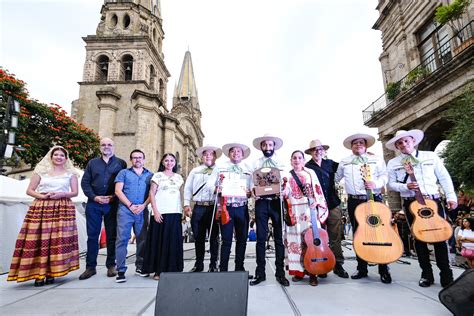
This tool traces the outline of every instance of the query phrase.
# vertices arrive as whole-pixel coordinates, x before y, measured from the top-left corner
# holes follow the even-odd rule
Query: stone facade
[[[444,138],[451,125],[445,118],[445,112],[452,102],[466,91],[473,89],[474,70],[472,66],[474,51],[473,30],[474,4],[470,5],[461,22],[463,29],[454,30],[447,25],[438,25],[433,19],[436,8],[452,1],[436,1],[422,0],[416,1],[394,0],[380,0],[377,7],[380,15],[373,28],[382,31],[382,39],[383,51],[379,58],[386,88],[389,83],[398,83],[400,91],[395,98],[389,99],[387,93],[373,103],[363,112],[365,125],[378,128],[379,139],[383,144],[385,161],[394,157],[395,153],[385,148],[385,143],[400,129],[407,130],[415,128],[425,131],[425,138],[418,147],[423,150],[433,150]],[[394,210],[401,209],[399,195],[392,192],[389,196],[390,207]]]
[[[101,18],[95,34],[82,38],[86,43],[86,59],[84,64],[83,79],[79,84],[79,98],[73,102],[72,115],[76,120],[98,132],[101,137],[110,137],[116,142],[116,155],[127,160],[131,150],[138,148],[145,152],[147,160],[146,165],[150,170],[155,171],[163,154],[170,152],[177,155],[181,173],[185,175],[198,163],[195,150],[202,145],[204,136],[200,126],[201,114],[197,97],[197,92],[185,94],[176,91],[171,110],[167,107],[167,85],[170,74],[164,62],[162,46],[164,36],[160,8],[158,0],[123,0],[119,1],[105,0],[101,10]],[[195,87],[194,72],[189,76],[179,78],[181,85]],[[192,68],[191,54],[187,51],[182,68]]]

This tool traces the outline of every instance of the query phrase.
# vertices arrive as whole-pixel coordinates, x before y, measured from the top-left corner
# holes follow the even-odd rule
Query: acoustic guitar
[[[367,202],[358,205],[355,210],[355,217],[359,225],[355,232],[353,242],[354,250],[359,257],[368,262],[383,264],[387,264],[395,261],[399,259],[403,252],[403,244],[400,237],[396,232],[391,225],[391,210],[383,203],[379,202],[375,202],[372,190],[366,188],[367,198]],[[361,168],[362,177],[366,182],[371,181],[370,165],[364,164]]]
[[[413,222],[411,226],[411,230],[416,239],[428,243],[442,242],[448,240],[452,235],[453,231],[449,222],[438,214],[438,205],[433,199],[425,199],[420,189],[418,187],[415,191],[415,200],[410,204],[409,209],[414,218]],[[413,167],[410,162],[407,162],[403,165],[412,182],[417,182]]]
[[[304,263],[303,263],[305,270],[314,275],[326,274],[334,269],[336,262],[334,254],[329,247],[328,236],[326,230],[319,228],[317,222],[318,210],[310,208],[312,227],[307,229],[303,232],[305,249],[304,252]],[[308,196],[308,204],[310,205],[314,204],[314,200]]]

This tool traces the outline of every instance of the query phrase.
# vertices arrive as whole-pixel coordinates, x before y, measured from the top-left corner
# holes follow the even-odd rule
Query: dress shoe
[[[280,276],[282,277],[276,277],[277,282],[281,285],[286,287],[290,285],[289,281],[288,280],[285,276]]]
[[[208,272],[218,272],[218,269],[216,267],[212,266],[210,266]]]
[[[90,268],[88,268],[79,276],[79,280],[84,280],[89,278],[96,274],[96,269]]]
[[[319,282],[318,283],[318,278],[315,276],[310,276],[309,284],[312,286],[317,286]]]
[[[433,279],[429,279],[425,278],[422,277],[419,281],[419,286],[422,287],[428,287],[434,283],[434,280]]]
[[[327,276],[327,273],[323,273],[325,274],[319,274],[318,277],[323,278],[327,278],[328,274]]]
[[[251,286],[257,285],[266,280],[266,277],[258,276],[256,276],[255,279],[251,280],[250,283]]]
[[[442,287],[444,288],[451,284],[453,281],[452,275],[451,277],[441,277],[440,282]]]
[[[340,265],[336,264],[335,269],[333,271],[336,275],[342,278],[349,278],[349,276],[346,270]]]
[[[364,278],[368,276],[368,273],[366,272],[362,272],[357,270],[354,274],[351,275],[351,279],[359,279]]]
[[[193,267],[189,272],[193,273],[196,272],[202,272],[203,270],[203,268],[201,268]]]
[[[53,277],[46,277],[45,284],[48,285],[53,284],[55,282],[55,278]]]
[[[36,279],[34,283],[34,287],[41,287],[45,285],[45,279],[41,279],[41,280]]]
[[[298,282],[302,280],[303,278],[304,277],[294,276],[292,278],[293,283],[294,282]]]
[[[117,276],[117,272],[115,266],[111,266],[113,267],[109,267],[107,270],[107,277],[113,277]]]
[[[380,274],[380,278],[382,283],[386,284],[390,284],[392,281],[392,280],[391,276],[389,272],[385,272],[385,273]]]

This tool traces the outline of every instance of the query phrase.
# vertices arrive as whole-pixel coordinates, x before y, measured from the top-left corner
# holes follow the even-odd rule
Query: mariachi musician
[[[355,218],[355,210],[358,205],[367,202],[367,194],[366,189],[372,190],[375,202],[383,202],[381,191],[387,182],[387,176],[386,165],[384,161],[381,157],[367,153],[367,148],[371,147],[375,142],[375,138],[367,134],[357,133],[346,138],[343,143],[344,147],[352,151],[351,155],[341,160],[338,167],[335,177],[335,182],[338,183],[344,178],[345,189],[348,195],[348,214],[355,234],[358,224]],[[368,263],[357,255],[357,271],[350,277],[353,279],[360,279],[368,276]],[[393,282],[387,264],[378,264],[378,270],[380,276],[381,282],[387,284]],[[364,181],[361,171],[362,166],[369,166],[371,170],[372,181]]]
[[[245,271],[244,264],[249,221],[248,204],[248,198],[250,194],[251,171],[247,164],[242,161],[250,155],[250,148],[244,144],[236,143],[230,143],[222,146],[222,151],[230,160],[218,165],[213,171],[206,185],[213,188],[218,188],[219,194],[223,197],[219,199],[220,226],[222,241],[219,269],[222,272],[228,271],[228,263],[230,255],[233,237],[235,228],[236,245],[235,250],[235,271]],[[223,222],[224,212],[226,220]]]
[[[272,219],[273,233],[273,237],[275,245],[275,253],[276,257],[275,262],[276,270],[275,275],[277,282],[284,286],[289,286],[289,282],[285,275],[284,265],[285,251],[282,235],[282,227],[281,204],[279,193],[273,194],[262,196],[256,196],[255,207],[257,230],[256,257],[257,266],[254,279],[249,282],[251,286],[256,285],[266,280],[265,266],[266,262],[266,249],[265,244],[269,230],[268,225],[269,219]],[[253,165],[253,172],[262,168],[276,168],[283,171],[283,165],[277,158],[275,151],[281,148],[283,144],[282,139],[266,133],[265,135],[254,139],[253,144],[255,148],[262,151],[263,156],[256,160]]]
[[[187,216],[191,214],[191,201],[194,201],[194,207],[192,212],[191,223],[193,233],[195,240],[196,263],[190,272],[201,272],[204,268],[205,244],[206,235],[211,234],[209,239],[210,247],[210,257],[209,272],[217,272],[218,242],[217,238],[218,234],[218,229],[217,221],[213,220],[215,197],[214,188],[207,187],[206,184],[215,166],[215,162],[222,154],[222,149],[208,145],[197,149],[196,154],[202,159],[202,165],[192,169],[187,178],[184,188],[184,210]]]
[[[403,206],[410,226],[413,222],[413,216],[409,210],[410,205],[415,199],[415,190],[420,190],[423,196],[435,201],[438,207],[438,214],[445,219],[444,209],[441,202],[437,182],[439,182],[446,195],[447,203],[450,210],[457,208],[457,199],[451,178],[447,170],[439,158],[434,152],[428,151],[420,151],[414,148],[421,142],[424,136],[423,131],[414,129],[415,130],[405,131],[401,130],[396,132],[395,136],[386,143],[386,147],[391,150],[400,152],[400,155],[390,160],[387,167],[389,179],[388,184],[389,189],[400,193],[403,200]],[[429,251],[426,242],[415,239],[415,247],[419,263],[422,270],[421,278],[419,281],[419,286],[424,287],[428,287],[435,282],[429,256]],[[436,262],[440,270],[440,283],[444,288],[453,281],[453,274],[449,264],[447,243],[444,241],[433,243],[434,247]],[[403,164],[410,163],[416,176],[417,181],[413,182],[408,176]]]

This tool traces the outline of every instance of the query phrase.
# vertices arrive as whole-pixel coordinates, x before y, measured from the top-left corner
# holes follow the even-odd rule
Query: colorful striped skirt
[[[13,281],[22,282],[34,279],[44,279],[46,276],[51,277],[58,277],[63,276],[74,270],[79,269],[79,258],[78,235],[75,213],[75,206],[69,198],[54,200],[45,200],[35,199],[29,209],[26,215],[18,236],[7,281]]]

